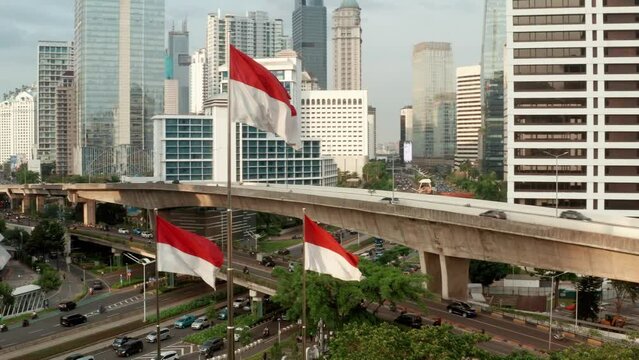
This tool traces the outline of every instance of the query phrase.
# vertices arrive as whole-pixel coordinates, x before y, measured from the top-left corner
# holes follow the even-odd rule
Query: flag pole
[[[227,135],[227,273],[227,359],[234,360],[234,321],[233,300],[234,296],[233,291],[233,247],[232,214],[232,194],[231,190],[232,176],[232,158],[231,154],[232,148],[232,131],[231,100],[231,77],[230,30],[227,25],[226,30],[226,45],[227,79],[227,91],[228,95],[227,108],[227,124],[228,128]]]
[[[161,350],[160,323],[160,302],[159,298],[160,280],[159,276],[158,241],[157,220],[158,212],[158,208],[153,209],[152,223],[154,238],[156,246],[155,263],[155,285],[156,303],[156,329],[157,351],[157,357],[160,358]],[[146,279],[143,280],[146,281]]]
[[[306,334],[307,317],[306,310],[307,312],[306,285],[306,246],[306,208],[303,208],[303,240],[302,255],[303,259],[302,276],[302,283],[303,287],[302,296],[302,359],[306,360],[306,341],[307,343]]]

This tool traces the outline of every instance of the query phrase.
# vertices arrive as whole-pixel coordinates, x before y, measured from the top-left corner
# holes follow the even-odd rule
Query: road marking
[[[46,330],[43,328],[41,329],[40,329],[30,332],[27,333],[32,334],[33,334],[38,332]]]

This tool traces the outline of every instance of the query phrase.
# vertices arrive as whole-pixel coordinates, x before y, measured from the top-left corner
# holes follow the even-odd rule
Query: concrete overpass
[[[567,271],[635,282],[639,281],[639,221],[627,218],[609,218],[593,216],[593,223],[554,218],[554,210],[495,202],[401,193],[394,193],[398,203],[392,204],[382,199],[391,197],[391,192],[307,186],[282,186],[246,184],[236,184],[232,186],[233,208],[271,213],[301,218],[303,208],[307,208],[307,214],[316,221],[354,230],[411,247],[419,251],[423,270],[432,277],[429,288],[447,298],[461,298],[466,296],[469,259],[495,261],[525,266]],[[194,184],[77,184],[59,185],[1,186],[0,190],[14,197],[61,196],[65,193],[71,202],[85,202],[85,222],[95,222],[95,202],[107,202],[151,209],[199,206],[208,207],[226,207],[226,188],[223,184],[195,185]],[[508,221],[477,216],[488,209],[500,209],[507,213]]]

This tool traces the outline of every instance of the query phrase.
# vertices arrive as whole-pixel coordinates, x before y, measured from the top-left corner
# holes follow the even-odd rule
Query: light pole
[[[575,330],[577,330],[578,326],[578,279],[577,282],[575,284],[576,295],[575,310]]]
[[[557,155],[551,153],[547,151],[543,151],[543,153],[555,158],[556,161],[555,166],[556,189],[556,201],[555,205],[556,211],[556,217],[558,217],[558,166],[558,161],[559,157],[566,155],[570,152],[567,152],[567,151]]]
[[[557,274],[553,276],[550,276],[551,280],[551,293],[549,317],[549,329],[548,344],[548,348],[549,352],[551,350],[552,338],[552,325],[553,327],[552,321],[553,313],[554,287],[555,289],[554,283],[554,279],[559,276],[566,274],[568,272],[562,272],[564,273]]]
[[[147,258],[139,258],[129,253],[125,253],[123,254],[133,261],[143,266],[143,322],[146,322],[146,313],[147,315],[146,306],[146,265],[150,264],[155,262],[155,260],[150,260]],[[159,286],[156,290],[157,291],[159,290]],[[157,281],[156,284],[160,284]]]
[[[395,154],[393,154],[391,160],[392,158],[392,191],[391,204],[395,204],[395,198],[394,194],[395,188],[395,171],[394,166]]]

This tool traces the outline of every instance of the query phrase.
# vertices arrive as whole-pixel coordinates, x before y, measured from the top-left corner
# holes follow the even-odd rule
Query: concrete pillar
[[[123,265],[122,253],[120,250],[113,248],[111,249],[113,256],[113,263],[112,265],[117,267]]]
[[[96,223],[96,216],[95,218],[96,210],[96,201],[94,200],[85,200],[87,201],[83,203],[83,217],[84,225],[95,225]]]
[[[428,275],[430,279],[429,280],[427,285],[427,289],[432,292],[436,294],[442,294],[442,277],[440,263],[440,258],[439,254],[419,251],[419,255],[420,261],[420,265],[422,273]]]
[[[251,313],[259,318],[263,317],[263,298],[264,294],[261,293],[254,290],[249,290],[249,294],[251,298]]]
[[[467,299],[468,295],[469,269],[470,260],[468,259],[440,255],[441,273],[442,284],[441,293],[443,299],[454,299],[463,301]]]
[[[44,209],[45,202],[46,198],[44,195],[36,195],[35,198],[36,211],[38,212],[42,212]]]
[[[31,204],[31,198],[33,198],[29,195],[25,195],[22,199],[22,212],[23,214],[27,214],[30,210]]]

